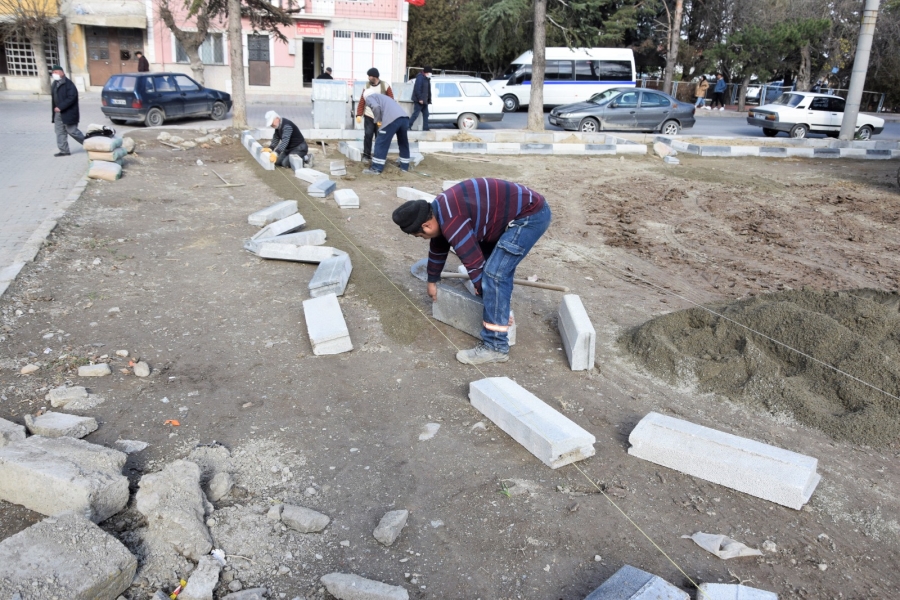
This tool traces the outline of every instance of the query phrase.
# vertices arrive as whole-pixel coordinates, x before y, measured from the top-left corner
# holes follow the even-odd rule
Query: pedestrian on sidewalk
[[[326,67],[324,71],[320,75],[316,77],[316,79],[325,80],[333,80],[332,71],[331,67]]]
[[[150,70],[148,59],[145,57],[141,51],[135,52],[135,56],[138,60],[138,72],[149,72]]]
[[[714,94],[711,106],[713,110],[715,109],[717,104],[719,105],[719,111],[723,111],[725,106],[724,98],[725,92],[727,88],[727,84],[723,77],[722,73],[718,72],[716,74],[716,83],[714,89]]]
[[[383,172],[391,142],[395,135],[398,142],[400,159],[399,166],[402,171],[409,171],[410,149],[407,134],[409,128],[410,120],[405,111],[393,98],[374,92],[365,98],[366,107],[370,108],[373,114],[373,119],[379,128],[375,142],[374,151],[370,167],[362,171],[362,174],[379,175]]]
[[[70,150],[68,145],[67,136],[70,136],[80,144],[84,143],[85,135],[77,128],[80,119],[78,91],[72,81],[67,78],[62,67],[54,64],[51,69],[53,82],[51,86],[52,116],[59,152],[53,156],[60,157],[70,155]]]
[[[421,112],[423,120],[422,131],[429,131],[429,106],[432,102],[430,79],[432,72],[432,66],[425,66],[422,72],[416,76],[412,97],[413,105],[413,111],[409,122],[412,127]]]
[[[300,129],[292,121],[281,117],[274,111],[269,111],[265,114],[266,126],[275,128],[271,142],[271,148],[264,148],[264,152],[270,152],[270,160],[278,166],[291,168],[290,155],[301,156],[304,166],[312,167],[312,156],[309,152],[308,145]]]
[[[358,123],[364,118],[364,141],[362,157],[364,161],[371,163],[372,156],[371,152],[373,139],[375,136],[377,128],[373,113],[371,108],[367,107],[365,101],[367,97],[375,93],[385,95],[393,99],[392,87],[386,82],[380,80],[380,74],[377,68],[373,67],[367,71],[368,81],[359,101],[356,112],[356,119]]]
[[[706,78],[705,75],[701,75],[695,91],[695,98],[696,96],[695,106],[698,108],[705,108],[705,101],[709,86],[709,83]]]
[[[552,218],[548,203],[542,195],[520,184],[497,179],[479,178],[464,181],[448,189],[431,201],[419,200],[406,202],[394,211],[392,219],[405,233],[430,240],[427,293],[433,301],[437,301],[437,285],[451,246],[465,266],[477,294],[484,298],[482,341],[472,349],[457,352],[456,358],[461,363],[474,365],[509,361],[508,331],[510,326],[510,305],[516,267],[548,228]]]

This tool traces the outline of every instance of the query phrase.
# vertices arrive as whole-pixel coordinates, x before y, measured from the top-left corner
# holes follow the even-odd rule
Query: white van
[[[545,48],[546,64],[543,96],[545,106],[555,106],[585,101],[595,94],[613,87],[634,86],[636,81],[633,50],[617,48]],[[512,62],[502,77],[492,80],[489,84],[504,101],[504,111],[511,112],[530,103],[532,51],[527,51]]]

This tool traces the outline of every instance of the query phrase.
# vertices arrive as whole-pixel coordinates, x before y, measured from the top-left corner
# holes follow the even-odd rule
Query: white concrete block
[[[342,189],[334,192],[334,198],[338,206],[342,208],[359,208],[359,198],[353,189]]]
[[[49,438],[66,437],[82,438],[96,430],[99,426],[94,418],[48,411],[38,416],[24,415],[26,427],[31,434]]]
[[[78,371],[78,377],[99,377],[106,376],[111,374],[111,369],[107,363],[99,363],[92,365],[87,365],[79,366]]]
[[[736,584],[704,583],[699,585],[699,591],[698,598],[702,598],[702,600],[778,600],[778,594],[767,591]]]
[[[458,329],[480,340],[483,326],[483,298],[463,291],[455,286],[439,283],[437,301],[432,304],[432,315],[435,319]],[[510,314],[511,325],[508,331],[508,342],[511,347],[516,344],[517,328],[513,310]]]
[[[24,440],[26,436],[25,427],[1,418],[0,419],[0,447],[19,441]]]
[[[549,467],[554,469],[594,455],[595,437],[507,377],[493,377],[470,383],[469,397],[472,405]]]
[[[289,201],[284,201],[255,212],[248,216],[248,223],[254,226],[263,227],[274,222],[288,217],[298,212],[298,207],[296,199]]]
[[[288,261],[312,263],[320,263],[334,255],[334,249],[327,246],[299,246],[291,244],[271,243],[266,242],[260,243],[257,255],[262,258]]]
[[[565,294],[558,310],[558,326],[566,354],[572,371],[592,369],[594,365],[596,336],[594,328],[579,296],[572,294]]]
[[[353,348],[348,329],[346,324],[336,295],[330,294],[323,296],[303,301],[305,319],[314,355],[325,355],[336,354],[351,351]]]
[[[329,178],[327,174],[310,168],[302,168],[295,171],[295,176],[298,178],[311,184],[317,181]]]
[[[453,152],[454,146],[454,142],[438,142],[420,141],[418,144],[418,150],[423,153],[434,152]]]
[[[265,238],[278,236],[295,231],[303,227],[306,222],[302,215],[297,213],[269,224],[261,229],[251,237],[251,240],[260,240]]]
[[[690,596],[685,592],[657,576],[628,565],[626,564],[584,599],[586,600],[689,600]]]
[[[332,194],[336,189],[336,183],[329,179],[319,180],[309,185],[306,192],[312,197],[319,197],[323,198]]]
[[[462,182],[462,180],[445,180],[442,184],[442,190],[445,191],[451,187],[452,187]]]
[[[820,479],[820,475],[816,473],[817,459],[650,411],[638,424],[629,436],[629,454],[732,489],[799,510],[809,499]]]
[[[348,255],[341,255],[328,258],[320,263],[308,286],[310,292],[310,296],[314,298],[332,293],[338,296],[343,295],[352,270],[352,265]]]
[[[397,188],[397,197],[405,201],[414,200],[425,200],[430,201],[434,199],[435,195],[409,187],[401,186]]]
[[[346,175],[346,166],[345,161],[338,160],[336,161],[330,161],[330,171],[331,175]]]
[[[322,245],[325,243],[327,236],[325,230],[317,229],[271,237],[263,238],[255,240],[247,240],[244,245],[244,248],[255,253],[259,251],[259,246],[263,243],[273,243],[290,244],[299,246]]]

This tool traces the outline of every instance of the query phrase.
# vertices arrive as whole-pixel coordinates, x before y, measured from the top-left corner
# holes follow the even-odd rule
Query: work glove
[[[356,118],[356,122],[359,123],[363,122],[362,121],[362,117],[361,116],[357,116]]]
[[[381,126],[381,122],[377,122],[376,124],[379,129]]]
[[[277,156],[274,152],[273,152],[269,154],[270,160],[270,162],[274,163],[276,162],[278,157]]]
[[[270,153],[272,152],[270,148],[266,147],[265,146],[262,150],[262,152],[266,153]]]

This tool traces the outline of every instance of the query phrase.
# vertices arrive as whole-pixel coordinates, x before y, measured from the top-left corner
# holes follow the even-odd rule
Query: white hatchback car
[[[454,124],[461,130],[476,130],[481,122],[494,122],[501,121],[503,117],[503,101],[483,79],[467,76],[433,76],[430,80],[432,96],[432,103],[429,107],[429,124]],[[411,94],[412,80],[409,84]]]
[[[845,103],[844,99],[837,96],[804,92],[787,92],[771,103],[750,110],[747,120],[748,124],[761,127],[765,136],[772,137],[783,131],[793,138],[805,138],[808,133],[822,133],[830,137],[837,137],[840,132]],[[873,135],[881,133],[884,127],[884,119],[860,113],[857,118],[855,135],[858,139],[867,140]]]

